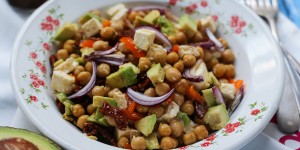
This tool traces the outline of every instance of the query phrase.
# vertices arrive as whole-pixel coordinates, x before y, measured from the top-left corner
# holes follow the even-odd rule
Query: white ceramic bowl
[[[282,94],[284,81],[284,71],[282,55],[268,28],[261,20],[261,19],[248,9],[234,1],[222,0],[169,0],[148,0],[150,1],[126,0],[92,1],[72,0],[50,0],[36,10],[33,14],[27,21],[19,35],[15,43],[14,50],[11,61],[12,85],[19,105],[24,112],[41,132],[55,141],[66,149],[110,149],[115,148],[90,139],[85,136],[71,124],[63,119],[55,104],[53,92],[50,87],[50,71],[49,58],[50,54],[54,52],[50,42],[58,25],[68,22],[73,22],[86,12],[92,9],[99,9],[111,5],[122,2],[130,5],[127,6],[142,5],[157,5],[169,7],[173,13],[179,16],[185,12],[191,14],[193,18],[198,18],[208,15],[213,15],[213,18],[219,22],[220,26],[218,31],[229,43],[236,56],[236,78],[244,80],[246,85],[246,93],[242,102],[231,117],[228,125],[208,138],[190,146],[183,147],[180,149],[236,149],[241,147],[246,144],[262,131],[276,111]]]

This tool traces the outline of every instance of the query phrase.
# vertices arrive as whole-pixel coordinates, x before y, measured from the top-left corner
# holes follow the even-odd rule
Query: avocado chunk
[[[109,97],[97,96],[93,96],[93,107],[102,107],[105,102],[114,107],[117,107],[117,103],[115,99]]]
[[[152,114],[151,116],[147,116],[135,122],[135,126],[137,130],[141,132],[142,134],[146,136],[150,135],[153,131],[154,127],[156,123],[157,117],[156,119],[156,114]]]
[[[152,10],[151,12],[147,14],[144,18],[144,20],[152,24],[159,18],[160,14],[161,13],[157,10]]]
[[[102,18],[94,14],[90,13],[88,13],[84,14],[79,20],[79,23],[82,24],[83,24],[93,18],[97,19],[98,21],[102,23]]]
[[[209,72],[208,75],[210,78],[212,82],[211,84],[212,84],[219,87],[220,85],[220,83],[213,73],[214,72]]]
[[[143,18],[139,16],[137,16],[134,21],[134,25],[133,23],[134,27],[144,26],[148,26],[153,24],[152,23],[147,21]]]
[[[204,122],[208,124],[212,129],[213,130],[218,130],[226,126],[226,125],[229,120],[229,116],[227,111],[226,108],[225,104],[221,104],[221,105],[214,106],[209,108],[207,113],[204,116]]]
[[[99,108],[97,108],[97,109],[91,116],[87,118],[87,121],[99,124],[103,126],[104,126],[108,127],[109,125],[107,121],[104,117],[99,111]]]
[[[216,99],[213,93],[213,92],[212,88],[207,89],[203,90],[202,91],[203,95],[208,107],[211,107],[216,105]]]
[[[177,114],[177,117],[183,121],[184,125],[184,126],[188,126],[191,122],[191,120],[186,113],[180,112]]]
[[[163,82],[165,77],[165,72],[159,63],[158,64],[152,65],[150,69],[147,72],[147,76],[151,81],[153,84]]]
[[[137,83],[137,75],[132,68],[133,67],[128,66],[127,67],[121,68],[116,72],[113,73],[106,77],[106,82],[110,87],[115,88],[121,88],[130,86],[136,83]]]
[[[157,23],[161,28],[161,30],[164,34],[169,35],[174,35],[175,33],[175,28],[173,24],[167,19],[163,16],[161,16],[157,19]]]
[[[122,68],[131,67],[133,70],[135,74],[139,74],[140,73],[140,69],[135,66],[135,65],[130,62],[128,63],[126,63],[118,67],[121,69]]]
[[[61,148],[51,140],[48,138],[39,134],[24,129],[20,129],[9,127],[0,127],[0,147],[4,147],[8,149],[29,149],[54,150],[61,150]]]
[[[89,55],[95,51],[93,48],[85,47],[83,48],[81,48],[80,51],[82,55],[83,58],[85,55]]]
[[[71,38],[75,35],[78,28],[76,24],[69,23],[65,23],[62,27],[59,28],[54,37],[54,40],[58,41],[63,42]]]
[[[156,133],[153,133],[149,135],[150,136],[145,137],[146,143],[147,147],[146,145],[147,149],[151,149],[149,150],[155,149],[159,149],[160,148]]]
[[[189,15],[185,14],[179,19],[179,24],[181,29],[186,33],[188,38],[191,38],[196,34],[197,30],[197,24]]]

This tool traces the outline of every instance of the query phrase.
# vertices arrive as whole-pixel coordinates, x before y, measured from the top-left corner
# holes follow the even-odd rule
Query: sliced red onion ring
[[[221,104],[224,103],[225,104],[224,98],[223,98],[222,94],[217,86],[213,86],[215,87],[212,87],[213,93],[216,99],[217,104]]]
[[[234,99],[233,100],[233,101],[229,107],[228,114],[229,112],[229,116],[231,116],[234,111],[241,102],[243,98],[244,94],[244,86],[241,86],[239,90],[237,92]]]
[[[97,63],[107,63],[111,65],[115,65],[117,66],[122,65],[125,61],[125,55],[121,54],[117,54],[103,55],[97,55],[93,54],[95,55],[86,55],[85,58],[86,60],[93,61]]]
[[[110,49],[104,51],[100,51],[92,52],[91,55],[105,55],[110,54],[118,50],[116,49],[118,48],[119,42],[117,42],[114,47],[113,47]]]
[[[141,29],[146,29],[151,30],[156,32],[156,39],[157,39],[163,43],[164,47],[168,52],[171,51],[172,47],[172,45],[166,36],[160,31],[152,27],[146,26],[140,26],[142,27],[138,27],[133,30],[135,31]]]
[[[202,75],[196,76],[191,74],[191,69],[189,68],[185,70],[183,74],[183,78],[184,78],[192,82],[200,82],[204,81],[204,79]]]
[[[72,95],[67,98],[70,99],[71,99],[83,96],[84,95],[90,91],[91,91],[94,86],[94,85],[96,81],[96,63],[92,61],[92,68],[93,72],[90,80],[87,84],[87,85],[77,92]]]
[[[167,9],[166,7],[160,6],[155,6],[152,5],[148,6],[138,6],[130,9],[130,11],[145,11],[152,10],[156,10],[160,11],[161,14],[164,14]]]
[[[209,49],[215,46],[215,43],[212,41],[211,40],[207,41],[198,43],[189,44],[192,46],[197,46],[207,49]]]
[[[218,40],[209,28],[206,28],[206,31],[207,35],[211,41],[213,41],[219,51],[223,52],[225,49],[221,42]]]
[[[135,91],[133,90],[131,89],[133,88],[128,88],[127,91],[128,96],[134,101],[139,104],[149,106],[154,105],[160,103],[164,101],[174,92],[174,88],[172,89],[166,94],[162,96],[158,97],[150,97],[143,94]]]

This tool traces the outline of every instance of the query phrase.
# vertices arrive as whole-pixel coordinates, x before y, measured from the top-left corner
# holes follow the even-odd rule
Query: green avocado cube
[[[161,13],[157,10],[152,10],[151,12],[147,14],[144,18],[144,20],[152,24],[159,18],[160,14]]]
[[[161,30],[164,34],[169,35],[174,35],[176,31],[175,28],[175,26],[170,22],[172,21],[170,21],[166,18],[164,16],[160,16],[157,20],[157,24],[161,26]]]
[[[156,123],[157,117],[156,119],[156,114],[151,114],[153,115],[147,116],[135,122],[135,126],[137,130],[141,132],[142,134],[146,136],[150,135],[153,131],[154,127]]]
[[[84,14],[79,20],[79,23],[82,24],[83,24],[93,18],[97,19],[98,21],[102,23],[102,18],[94,14],[90,13],[88,13]]]
[[[188,126],[191,122],[191,120],[186,113],[181,112],[180,111],[177,115],[178,118],[182,120],[183,120],[184,126]]]
[[[151,81],[154,84],[163,82],[165,77],[165,72],[159,63],[158,64],[152,65],[152,66],[147,72],[147,76]]]
[[[159,149],[160,148],[156,133],[153,133],[148,136],[146,138],[145,136],[146,144],[147,149],[151,149],[149,150],[155,149]]]
[[[197,24],[189,15],[185,14],[179,19],[179,24],[181,29],[186,33],[188,38],[191,38],[196,34],[197,30]]]
[[[102,107],[104,103],[108,103],[110,105],[114,107],[117,107],[117,103],[115,99],[109,97],[97,96],[93,96],[93,107]]]
[[[217,105],[216,104],[216,99],[213,93],[213,92],[212,88],[207,89],[203,90],[202,91],[203,95],[206,102],[209,108],[210,107]]]
[[[137,83],[137,74],[136,74],[131,66],[126,66],[128,67],[121,68],[116,72],[113,73],[106,77],[106,84],[113,88],[121,88],[130,86]]]
[[[76,24],[69,23],[65,23],[62,27],[59,28],[54,37],[54,40],[58,41],[63,42],[73,37],[76,33],[78,28]]]
[[[213,130],[218,130],[224,127],[225,127],[229,120],[229,116],[227,111],[226,108],[225,104],[221,104],[221,105],[214,106],[209,108],[207,112],[204,116],[204,122],[208,124],[211,128]]]

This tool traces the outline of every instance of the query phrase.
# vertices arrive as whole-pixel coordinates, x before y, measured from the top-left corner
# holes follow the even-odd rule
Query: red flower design
[[[202,0],[200,4],[201,4],[202,7],[207,7],[208,5],[208,4],[207,0]]]
[[[260,113],[260,110],[259,109],[255,109],[251,111],[251,115],[256,115]]]
[[[53,25],[52,24],[48,24],[47,29],[48,31],[52,31],[53,29]]]
[[[47,16],[46,19],[47,22],[52,22],[53,20],[54,19],[50,16]]]
[[[60,21],[58,19],[54,19],[56,20],[53,20],[53,24],[56,26],[59,26],[60,25]]]
[[[41,70],[43,74],[46,74],[46,67],[44,65],[40,67]]]
[[[212,15],[213,20],[216,22],[218,20],[218,16],[216,15]]]
[[[30,74],[30,79],[34,80],[38,80],[38,79],[37,75],[33,74]]]
[[[240,126],[241,124],[241,122],[237,122],[232,125],[236,128]]]
[[[41,24],[41,29],[47,31],[52,31],[53,29],[53,25],[51,23],[45,22],[47,23],[43,22]]]
[[[242,28],[238,27],[237,29],[236,27],[235,33],[240,34],[242,32]]]
[[[195,3],[194,3],[190,5],[185,8],[185,12],[189,14],[192,14],[198,7],[199,6]]]
[[[239,20],[239,17],[237,16],[232,16],[231,19],[231,21],[236,22],[240,21]]]
[[[39,101],[38,100],[36,96],[30,96],[30,100],[35,102]]]
[[[244,21],[240,21],[239,23],[239,27],[245,27],[246,26],[246,22]]]
[[[50,45],[47,43],[43,43],[43,47],[47,50],[49,51],[50,49]]]
[[[233,133],[231,132],[235,131],[235,126],[231,123],[227,124],[225,127],[225,131],[223,132],[229,133]]]
[[[36,59],[38,55],[36,54],[38,53],[32,52],[31,51],[30,56],[31,58]]]
[[[178,0],[170,0],[169,3],[169,4],[174,6],[174,4],[175,6]]]
[[[190,146],[183,146],[178,149],[179,150],[185,150]]]
[[[211,141],[215,140],[216,136],[216,134],[213,134],[207,138],[206,137],[206,141]]]
[[[232,20],[230,26],[233,28],[238,26],[238,23],[233,21]]]
[[[202,142],[201,147],[206,147],[210,145],[211,143],[212,142],[207,141],[203,143]]]
[[[41,67],[42,65],[43,64],[39,61],[37,61],[36,64],[37,67]]]
[[[35,88],[39,88],[40,85],[39,84],[37,81],[33,81],[31,85]]]
[[[42,86],[46,85],[45,84],[44,81],[40,80],[37,80],[38,84]]]

